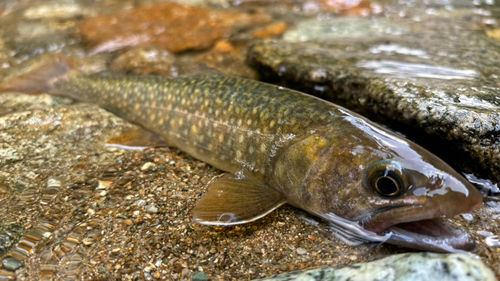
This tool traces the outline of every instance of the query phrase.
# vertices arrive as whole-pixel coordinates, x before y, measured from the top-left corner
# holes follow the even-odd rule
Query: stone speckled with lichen
[[[429,134],[440,138],[467,154],[483,169],[487,170],[491,179],[500,181],[500,93],[500,70],[496,62],[500,61],[500,44],[489,38],[484,34],[471,31],[465,23],[453,29],[426,19],[427,32],[423,28],[414,34],[352,38],[339,38],[305,42],[264,42],[252,46],[248,55],[248,62],[260,71],[264,80],[275,82],[310,93],[346,103],[350,107],[363,112],[369,112],[416,127]],[[463,22],[465,17],[457,19],[457,23]]]
[[[341,268],[322,268],[292,272],[274,276],[259,280],[274,281],[336,281],[359,280],[370,281],[383,280],[387,281],[400,280],[412,281],[443,280],[480,281],[492,281],[496,280],[493,272],[478,259],[472,255],[456,254],[443,254],[427,253],[406,254],[395,255],[374,261],[356,264]]]

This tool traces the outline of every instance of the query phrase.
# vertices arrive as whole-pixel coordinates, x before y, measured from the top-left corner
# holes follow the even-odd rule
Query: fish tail
[[[73,69],[72,65],[65,56],[60,55],[54,60],[44,63],[43,63],[27,73],[16,77],[10,77],[3,80],[0,84],[0,93],[11,92],[19,92],[29,94],[38,94],[42,93],[57,94],[54,85],[55,82],[64,77]]]

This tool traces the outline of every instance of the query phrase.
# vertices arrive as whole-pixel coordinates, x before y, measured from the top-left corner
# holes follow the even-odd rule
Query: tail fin
[[[25,74],[15,77],[10,77],[3,80],[0,84],[0,93],[7,92],[19,92],[29,94],[34,94],[45,93],[56,94],[54,90],[53,85],[57,80],[65,76],[72,68],[71,64],[64,56],[60,55],[54,60],[44,63]]]

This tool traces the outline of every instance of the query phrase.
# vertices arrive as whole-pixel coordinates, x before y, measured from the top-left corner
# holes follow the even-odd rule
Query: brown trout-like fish
[[[255,81],[218,74],[200,74],[177,78],[155,77],[123,77],[97,74],[83,75],[72,69],[63,57],[23,76],[4,80],[0,85],[0,91],[18,91],[32,94],[42,92],[69,96],[78,100],[94,103],[163,137],[171,145],[228,173],[209,188],[193,210],[194,221],[208,225],[231,225],[245,223],[261,218],[283,204],[288,203],[328,221],[342,240],[351,244],[366,242],[384,242],[420,249],[447,252],[471,251],[476,245],[465,232],[453,228],[440,218],[471,211],[481,204],[482,198],[473,186],[443,161],[421,147],[342,107],[299,92]]]

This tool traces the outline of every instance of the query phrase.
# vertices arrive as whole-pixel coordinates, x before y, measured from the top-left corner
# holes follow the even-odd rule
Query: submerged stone
[[[362,37],[405,34],[409,33],[409,28],[403,25],[388,20],[384,18],[372,18],[344,17],[338,18],[324,20],[312,19],[302,21],[295,26],[295,28],[291,29],[284,34],[283,39],[290,42],[300,42],[314,40],[319,40],[350,37]]]
[[[80,32],[93,49],[93,52],[111,51],[130,46],[147,45],[157,45],[171,52],[180,52],[188,50],[196,50],[205,49],[211,46],[217,41],[234,33],[240,29],[267,23],[271,21],[271,16],[264,14],[254,15],[240,12],[212,10],[204,7],[188,6],[175,3],[164,3],[156,5],[147,6],[120,12],[115,14],[99,16],[84,21],[79,24]]]
[[[322,268],[298,271],[277,275],[259,280],[271,280],[278,281],[282,280],[293,281],[333,281],[356,280],[363,280],[367,281],[384,280],[388,281],[395,280],[421,281],[432,280],[442,280],[483,281],[496,280],[493,271],[489,268],[477,258],[471,255],[459,254],[439,254],[422,252],[424,253],[404,254],[393,255],[386,258],[364,263],[360,263],[341,268]]]
[[[210,280],[210,277],[203,273],[198,271],[196,271],[195,274],[192,279],[194,281],[206,281]]]
[[[460,23],[457,19],[457,26],[451,26],[448,21],[437,19],[422,19],[422,26],[412,26],[419,33],[394,35],[389,36],[383,33],[373,37],[334,36],[325,39],[306,42],[264,42],[252,46],[249,51],[247,61],[261,73],[263,80],[280,84],[341,103],[359,112],[401,124],[410,125],[441,140],[448,146],[463,152],[469,159],[459,161],[467,162],[467,166],[478,166],[492,180],[500,181],[500,94],[500,70],[496,62],[500,61],[500,44],[481,33],[469,30],[470,22]],[[344,21],[333,21],[330,30],[336,29],[335,23]],[[471,165],[470,159],[474,159],[475,165]]]
[[[198,57],[197,62],[219,71],[227,75],[238,76],[252,79],[256,79],[258,76],[256,71],[244,63],[245,61],[246,52],[248,43],[246,42],[239,44],[234,44],[228,41],[224,40],[218,42],[211,50]]]
[[[151,74],[178,77],[179,68],[176,63],[176,59],[174,55],[162,48],[155,46],[145,46],[134,48],[124,53],[118,57],[111,63],[110,68],[113,72],[122,72],[136,74]]]
[[[7,257],[2,260],[3,266],[5,269],[13,271],[16,270],[21,267],[24,263],[24,262],[12,257]]]
[[[22,236],[24,231],[23,227],[21,225],[13,224],[0,224],[0,256],[4,256],[12,247],[18,243]]]

